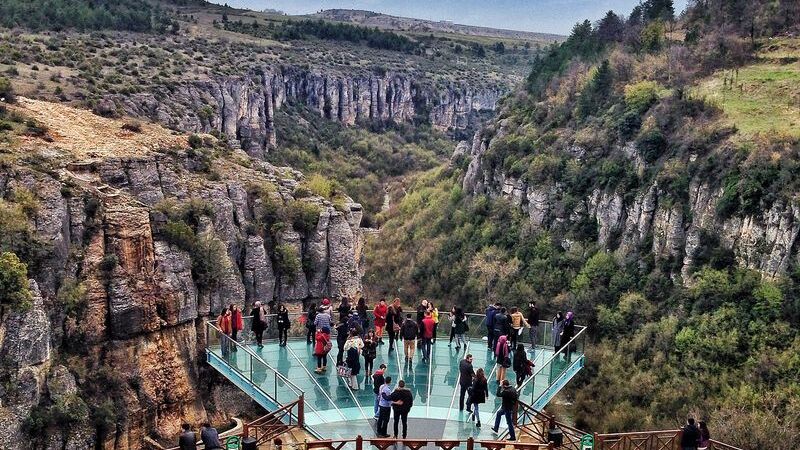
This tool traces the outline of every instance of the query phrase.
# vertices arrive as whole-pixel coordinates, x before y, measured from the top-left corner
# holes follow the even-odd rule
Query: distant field
[[[728,121],[739,129],[742,134],[751,136],[760,133],[775,133],[800,138],[800,54],[798,40],[788,40],[781,42],[770,42],[761,54],[763,61],[734,70],[721,71],[702,81],[693,93],[705,99],[723,110]]]

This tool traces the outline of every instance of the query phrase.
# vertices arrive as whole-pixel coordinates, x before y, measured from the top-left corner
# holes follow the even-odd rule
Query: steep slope
[[[30,436],[40,448],[141,448],[145,435],[172,439],[183,420],[221,422],[233,414],[257,414],[257,409],[239,392],[222,382],[202,364],[204,320],[232,303],[248,309],[254,301],[281,300],[298,309],[303,299],[360,290],[359,264],[361,247],[360,206],[341,195],[332,202],[309,193],[300,173],[288,168],[277,168],[217,144],[210,136],[199,142],[154,125],[105,118],[66,106],[22,98],[6,113],[36,125],[41,137],[12,135],[5,143],[0,182],[2,251],[15,251],[27,265],[32,295],[29,308],[4,308],[0,328],[0,353],[7,362],[2,369],[3,389],[1,416],[4,441],[27,442]]]

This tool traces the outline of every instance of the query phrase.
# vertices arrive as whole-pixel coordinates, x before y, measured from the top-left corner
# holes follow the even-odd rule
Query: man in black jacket
[[[419,334],[419,326],[412,318],[412,314],[407,314],[406,319],[403,323],[400,330],[400,334],[404,342],[404,352],[406,361],[409,362],[413,361],[413,357],[416,349],[416,340]]]
[[[494,319],[494,331],[493,335],[496,342],[499,337],[504,335],[508,336],[510,329],[509,319],[505,307],[501,307],[498,313],[495,314]]]
[[[345,318],[340,318],[340,323],[336,326],[337,338],[337,346],[338,348],[336,364],[338,366],[343,364],[344,346],[346,342],[349,335],[349,329]]]
[[[459,411],[463,411],[464,407],[464,400],[466,392],[471,385],[475,374],[472,363],[473,359],[473,355],[469,354],[459,363],[459,385],[460,389],[459,404]],[[467,411],[471,412],[468,401]]]
[[[515,388],[511,386],[508,380],[504,379],[502,382],[502,388],[499,396],[501,397],[502,401],[501,406],[497,413],[494,426],[492,429],[495,433],[499,433],[499,428],[501,417],[505,416],[509,431],[509,436],[511,441],[515,441],[516,439],[512,417],[517,406],[518,394]]]
[[[699,430],[695,424],[694,418],[690,417],[687,420],[687,424],[683,427],[683,431],[681,439],[681,446],[683,450],[697,450],[700,438],[700,434]]]
[[[539,311],[536,305],[532,300],[529,304],[529,308],[527,316],[527,321],[530,326],[529,334],[531,345],[531,351],[535,353],[536,344],[538,340]]]
[[[398,434],[398,423],[402,421],[403,432],[402,433],[402,438],[405,439],[407,435],[407,417],[413,404],[413,396],[410,390],[406,388],[403,380],[398,381],[398,386],[387,398],[392,401],[392,406],[394,413],[394,419],[393,438],[397,438]]]

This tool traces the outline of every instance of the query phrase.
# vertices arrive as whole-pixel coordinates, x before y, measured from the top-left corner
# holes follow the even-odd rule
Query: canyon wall
[[[419,116],[441,130],[462,130],[475,126],[480,113],[494,111],[503,92],[502,88],[472,87],[464,83],[454,83],[434,88],[411,75],[387,73],[383,75],[351,76],[287,67],[283,67],[245,76],[216,77],[203,82],[189,82],[158,88],[153,92],[108,96],[105,101],[113,101],[116,108],[130,115],[152,119],[169,127],[188,132],[221,132],[252,156],[261,158],[276,145],[275,112],[289,104],[300,104],[317,111],[320,116],[349,125],[358,123],[383,122],[409,123]]]
[[[72,158],[56,151],[32,163],[5,165],[0,170],[0,197],[9,198],[21,190],[33,193],[37,203],[29,224],[46,251],[37,268],[31,268],[32,307],[23,311],[4,310],[0,323],[0,354],[4,362],[0,395],[0,438],[1,442],[31,443],[23,431],[37,410],[69,410],[76,422],[48,431],[41,448],[126,450],[142,448],[144,436],[173,440],[182,421],[198,424],[208,419],[219,423],[231,415],[253,407],[249,399],[203,364],[204,321],[227,305],[236,304],[248,310],[254,301],[282,300],[299,309],[303,300],[360,289],[361,207],[349,200],[335,204],[307,193],[295,194],[303,176],[289,168],[277,168],[260,161],[235,163],[230,159],[213,161],[213,173],[198,170],[197,154],[189,149],[173,148],[162,151],[130,151],[128,155]],[[202,205],[197,219],[197,235],[221,244],[223,260],[213,261],[223,273],[214,285],[199,283],[195,255],[164,237],[170,209],[179,210],[193,203]],[[266,194],[277,204],[308,203],[318,207],[319,216],[315,229],[295,230],[291,224],[270,235],[258,222],[264,214]],[[94,399],[111,402],[112,426],[103,433],[86,414],[86,404]],[[303,267],[293,278],[280,273],[275,262],[275,246],[287,246]],[[215,398],[225,398],[226,405],[215,404]]]
[[[466,157],[470,161],[463,180],[463,189],[470,194],[486,194],[495,198],[506,198],[526,214],[535,229],[564,230],[582,221],[589,221],[596,226],[597,241],[605,248],[626,256],[635,252],[653,255],[656,261],[669,261],[674,270],[673,275],[680,275],[687,281],[701,247],[718,244],[732,253],[739,265],[759,271],[769,277],[776,277],[785,273],[791,260],[799,257],[798,236],[800,229],[800,205],[793,201],[778,200],[756,215],[721,217],[717,207],[724,189],[701,175],[689,179],[689,194],[687,203],[675,202],[655,180],[633,192],[625,192],[618,189],[594,189],[570,207],[566,199],[575,196],[560,183],[529,184],[523,178],[510,175],[504,168],[489,163],[484,156],[490,149],[493,140],[503,137],[505,131],[502,125],[493,137],[484,130],[476,133],[471,143],[463,142],[458,145],[453,157]],[[625,155],[640,174],[649,169],[634,142],[612,150]],[[563,150],[579,161],[587,151],[577,145]],[[566,238],[562,245],[570,246]]]

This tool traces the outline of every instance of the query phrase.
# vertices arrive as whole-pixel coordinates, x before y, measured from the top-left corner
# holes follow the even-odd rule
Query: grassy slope
[[[752,136],[758,133],[775,133],[795,138],[800,137],[800,39],[786,39],[771,42],[768,48],[760,54],[762,61],[734,70],[720,71],[700,82],[694,93],[722,109],[728,123],[735,125],[740,132],[746,136]]]

